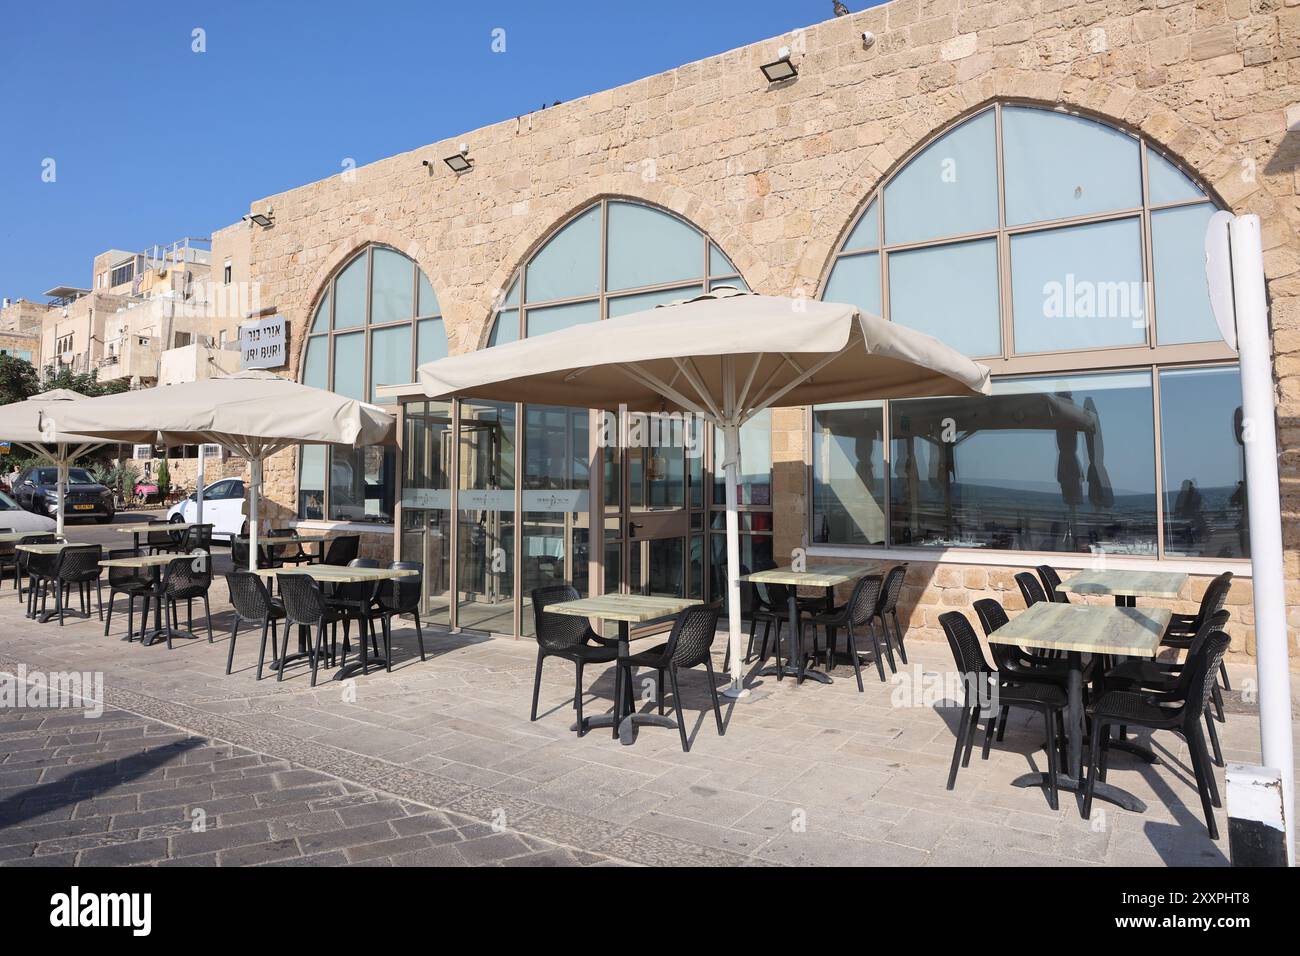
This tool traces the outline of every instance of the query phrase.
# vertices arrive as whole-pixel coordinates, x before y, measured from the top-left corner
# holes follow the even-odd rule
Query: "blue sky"
[[[33,299],[57,284],[89,286],[92,256],[107,248],[141,249],[188,235],[202,236],[239,219],[251,200],[333,175],[347,157],[360,165],[560,101],[566,101],[832,17],[832,0],[753,0],[727,4],[666,0],[650,4],[588,0],[454,4],[389,0],[183,4],[118,5],[47,1],[4,6],[5,66],[0,72],[0,295]],[[492,53],[492,30],[505,29],[506,53]],[[206,53],[191,51],[193,29],[206,30]],[[54,159],[54,182],[42,181],[47,159]],[[859,0],[848,4],[855,11],[875,3]]]

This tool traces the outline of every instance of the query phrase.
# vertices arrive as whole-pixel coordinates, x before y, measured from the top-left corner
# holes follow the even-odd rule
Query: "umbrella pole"
[[[738,517],[738,489],[739,435],[737,426],[724,426],[722,430],[724,441],[724,463],[726,498],[726,555],[728,626],[732,682],[723,692],[726,696],[734,698],[745,696],[750,692],[743,685],[742,636],[739,576],[740,570]]]
[[[196,523],[202,524],[203,520],[204,489],[205,479],[205,457],[203,453],[203,445],[199,444],[199,455],[197,464],[196,493]]]
[[[259,448],[251,462],[249,541],[249,570],[255,573],[258,569],[258,505],[261,492],[263,459]]]
[[[56,533],[60,538],[64,535],[65,521],[65,509],[69,474],[68,457],[62,445],[60,449],[62,453],[59,457],[57,475],[57,486]]]

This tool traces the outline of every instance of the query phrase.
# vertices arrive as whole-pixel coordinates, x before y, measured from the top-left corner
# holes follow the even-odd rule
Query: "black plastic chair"
[[[35,533],[21,537],[15,546],[14,578],[19,600],[24,598],[23,578],[29,577],[28,567],[32,554],[17,549],[17,545],[38,544],[50,544],[57,543],[57,536],[51,533]]]
[[[1038,579],[1032,572],[1018,572],[1014,577],[1018,585],[1025,603],[1026,607],[1049,600],[1045,591]]]
[[[197,555],[185,555],[172,559],[165,567],[161,585],[161,593],[150,600],[161,600],[165,619],[164,624],[167,634],[167,645],[170,650],[173,646],[173,632],[178,629],[178,602],[184,600],[187,605],[187,629],[193,636],[193,622],[192,603],[194,599],[202,598],[207,624],[209,644],[214,642],[212,623],[208,594],[212,581],[212,560],[209,554]]]
[[[59,556],[57,552],[47,554],[20,552],[23,557],[23,574],[27,581],[27,604],[26,617],[33,618],[45,613],[48,595],[52,592],[56,593],[56,602],[61,600],[61,590],[58,586],[58,568]],[[39,609],[36,605],[39,599]]]
[[[360,535],[345,535],[331,539],[321,561],[325,565],[345,566],[358,557],[360,544]]]
[[[326,654],[326,630],[342,619],[339,611],[331,607],[319,583],[308,574],[282,573],[276,576],[285,612],[285,653],[281,659],[277,680],[283,680],[290,627],[295,626],[309,635],[315,630],[315,641],[309,654],[311,661],[311,686],[316,686],[319,663]]]
[[[1062,583],[1061,578],[1054,568],[1048,565],[1041,565],[1035,568],[1040,579],[1048,600],[1058,603],[1070,603],[1068,593],[1057,590],[1057,586]]]
[[[77,591],[81,612],[87,619],[90,615],[90,603],[91,585],[95,588],[99,619],[103,619],[102,589],[101,584],[102,569],[99,564],[102,557],[102,547],[98,545],[71,545],[62,549],[57,556],[55,576],[56,594],[56,606],[60,627],[64,624],[65,613],[74,587]]]
[[[1206,588],[1198,611],[1195,615],[1173,614],[1161,641],[1162,646],[1187,650],[1203,623],[1224,607],[1229,592],[1231,588],[1232,572],[1226,571],[1214,578]],[[1224,689],[1231,691],[1231,686],[1225,664],[1221,661],[1218,675]]]
[[[421,662],[426,660],[419,609],[421,599],[423,566],[420,562],[396,561],[389,564],[391,570],[417,570],[421,575],[380,582],[375,586],[373,602],[368,615],[373,619],[379,618],[384,637],[386,670],[392,672],[392,618],[409,613],[414,619]]]
[[[2,582],[9,569],[14,569],[14,584],[15,588],[19,587],[17,569],[18,553],[13,542],[0,542],[0,582]],[[10,532],[0,530],[0,534]]]
[[[996,667],[1003,679],[1030,682],[1051,683],[1065,689],[1068,678],[1069,669],[1066,661],[1034,654],[1026,649],[1004,644],[989,642],[988,646]],[[974,602],[973,607],[987,637],[1006,624],[1009,619],[1002,605],[994,599],[981,599]]]
[[[702,605],[684,609],[676,617],[667,642],[649,650],[620,659],[617,664],[624,677],[616,683],[620,694],[633,687],[633,668],[646,667],[658,671],[658,706],[660,715],[664,713],[664,678],[666,673],[671,686],[677,726],[684,752],[690,752],[690,742],[686,731],[677,671],[705,665],[708,676],[708,684],[719,735],[725,735],[711,659],[711,647],[715,638],[719,614],[719,605]],[[617,700],[615,714],[621,714],[626,708],[623,701]]]
[[[968,766],[980,712],[988,705],[989,712],[982,757],[987,760],[999,712],[993,708],[1023,707],[1043,715],[1048,766],[1048,802],[1053,811],[1058,808],[1057,776],[1058,770],[1057,744],[1062,712],[1067,703],[1066,694],[1053,684],[1009,680],[989,668],[979,641],[965,614],[952,610],[939,618],[963,681],[964,698],[947,785],[948,790],[954,789],[959,766]]]
[[[846,633],[847,648],[860,692],[864,691],[860,668],[860,657],[856,641],[857,631],[864,631],[870,637],[881,682],[886,680],[879,641],[876,634],[874,618],[881,601],[884,581],[877,574],[858,579],[845,606],[827,613],[814,615],[807,621],[813,627],[813,644],[815,649],[817,627],[824,627],[826,632],[826,670],[833,670],[837,631],[843,629]],[[891,672],[897,671],[887,633],[886,646]]]
[[[1228,635],[1221,631],[1211,631],[1198,646],[1196,655],[1188,660],[1174,688],[1164,693],[1119,690],[1107,691],[1088,709],[1092,722],[1090,757],[1082,813],[1084,819],[1089,818],[1096,780],[1105,780],[1107,755],[1109,750],[1107,729],[1113,724],[1177,731],[1186,741],[1209,835],[1212,840],[1217,840],[1219,835],[1213,809],[1221,804],[1201,724],[1218,671],[1230,643]]]
[[[114,604],[117,595],[122,594],[127,598],[128,627],[125,639],[129,642],[134,639],[134,605],[137,598],[146,602],[153,583],[144,569],[113,567],[109,566],[107,578],[109,593],[105,621],[104,636],[109,634]],[[109,551],[107,555],[108,559],[126,558],[138,556],[134,547]]]
[[[543,662],[548,657],[555,657],[573,662],[576,666],[576,676],[573,706],[577,713],[578,736],[586,733],[582,713],[582,672],[587,663],[609,663],[617,660],[617,641],[600,636],[590,626],[586,618],[547,612],[546,607],[551,604],[579,599],[578,590],[570,585],[554,585],[531,590],[531,596],[538,652],[530,716],[530,720],[536,722]]]
[[[193,525],[185,529],[182,536],[179,550],[183,553],[192,553],[196,551],[210,552],[214,525],[205,523]]]
[[[334,615],[330,623],[330,657],[334,657],[337,651],[337,625],[341,622],[344,628],[343,651],[345,663],[349,651],[350,643],[350,626],[352,621],[358,622],[359,638],[362,644],[363,674],[368,674],[364,644],[368,634],[375,656],[379,654],[377,638],[372,627],[370,613],[373,608],[378,582],[360,582],[335,585],[326,593],[326,600]],[[380,567],[380,561],[370,558],[354,558],[347,563],[347,567],[374,569]]]
[[[158,525],[158,530],[147,530],[145,545],[148,554],[176,553],[180,549],[184,535],[184,531],[167,530],[169,523],[164,521],[150,521],[149,525]]]
[[[261,638],[256,676],[256,680],[262,680],[268,630],[271,638],[273,662],[280,660],[281,654],[278,643],[277,622],[285,618],[285,611],[282,602],[272,597],[260,576],[245,570],[236,570],[226,575],[229,595],[236,616],[231,629],[226,674],[231,674],[237,633],[242,622],[261,626]],[[288,631],[286,627],[285,642],[287,649]]]
[[[783,625],[788,622],[788,608],[789,586],[780,584],[765,583],[754,585],[754,602],[751,612],[751,627],[745,660],[747,664],[753,657],[755,640],[758,623],[764,624],[759,655],[761,661],[765,662],[768,656],[768,643],[773,627],[775,627],[774,644],[779,665],[780,632]]]
[[[891,640],[887,621],[892,620],[894,628],[893,641],[896,645],[903,665],[909,664],[904,644],[904,632],[900,624],[897,613],[897,607],[902,591],[908,569],[907,562],[892,567],[885,577],[878,605],[873,616],[879,619],[887,642]]]

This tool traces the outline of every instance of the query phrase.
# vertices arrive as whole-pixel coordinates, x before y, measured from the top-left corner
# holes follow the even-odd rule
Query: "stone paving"
[[[681,680],[692,752],[683,754],[675,731],[647,727],[629,748],[597,730],[580,739],[570,732],[573,669],[553,660],[545,666],[538,722],[527,720],[536,649],[528,642],[425,630],[429,661],[419,662],[412,627],[397,630],[394,670],[310,687],[305,667],[291,669],[283,682],[254,679],[257,639],[246,631],[238,637],[232,676],[224,675],[230,619],[221,578],[212,592],[217,636],[148,648],[122,641],[126,615],[115,615],[109,637],[95,620],[43,625],[26,621],[11,588],[0,589],[0,672],[102,671],[108,708],[98,719],[70,710],[0,710],[0,864],[204,863],[679,865],[1225,865],[1226,843],[1206,837],[1185,748],[1174,734],[1156,734],[1157,767],[1114,753],[1109,779],[1148,801],[1141,815],[1108,806],[1085,822],[1068,794],[1054,813],[1041,791],[1011,788],[1012,778],[1042,766],[1040,723],[1015,711],[1011,728],[986,762],[975,755],[951,792],[944,789],[957,717],[936,683],[952,669],[946,646],[914,641],[900,679],[927,690],[905,707],[899,683],[882,684],[868,667],[862,695],[843,664],[829,686],[759,679],[748,702],[723,706],[726,736],[716,734],[702,670]],[[1227,724],[1219,726],[1227,760],[1258,761],[1258,724],[1252,709],[1232,693]],[[585,705],[588,715],[611,706],[612,674],[589,667]],[[206,831],[192,833],[196,808],[205,814]],[[1233,674],[1237,688],[1251,675],[1244,667]]]

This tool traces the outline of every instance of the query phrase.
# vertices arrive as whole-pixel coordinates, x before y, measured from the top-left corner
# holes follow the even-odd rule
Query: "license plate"
[[[83,511],[94,510],[95,506],[92,504],[76,504],[72,507],[76,510]]]

